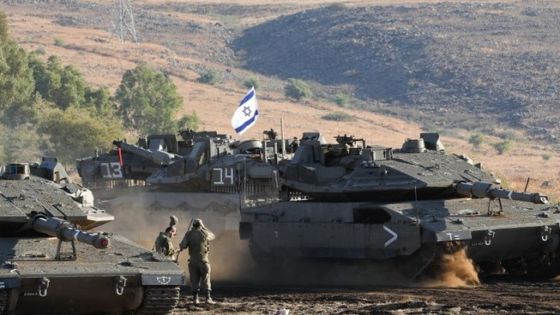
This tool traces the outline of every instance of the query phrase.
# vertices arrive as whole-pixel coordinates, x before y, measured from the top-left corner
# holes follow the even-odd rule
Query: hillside
[[[305,6],[295,1],[283,2],[282,6],[268,0],[253,2],[240,0],[226,6],[210,0],[193,3],[186,1],[169,2],[156,0],[145,0],[135,9],[139,43],[121,42],[111,34],[111,11],[107,1],[5,1],[0,3],[0,9],[8,13],[12,36],[26,49],[36,51],[46,57],[52,54],[59,56],[64,63],[74,65],[84,73],[88,83],[98,86],[108,86],[114,91],[125,71],[144,61],[161,69],[170,75],[184,99],[183,113],[197,112],[203,123],[202,128],[232,134],[229,122],[233,110],[246,90],[241,84],[249,77],[257,77],[261,84],[258,93],[261,116],[256,126],[242,138],[261,137],[264,129],[279,128],[279,118],[284,117],[287,137],[299,136],[303,131],[320,130],[330,139],[338,134],[351,134],[365,137],[369,142],[398,148],[405,138],[417,137],[424,126],[419,121],[413,122],[383,115],[388,110],[405,109],[400,117],[410,115],[412,105],[386,99],[353,101],[355,108],[343,108],[324,97],[299,103],[288,100],[283,94],[284,80],[279,74],[269,76],[264,70],[252,71],[250,55],[240,53],[248,35],[261,27],[269,27],[287,19],[325,13],[336,15],[337,7],[316,8],[322,1],[305,2]],[[560,180],[560,156],[558,151],[547,145],[525,140],[523,130],[508,129],[499,124],[491,123],[494,135],[487,134],[481,147],[475,149],[467,142],[473,130],[442,129],[446,146],[451,152],[466,153],[503,177],[510,185],[522,190],[527,177],[533,178],[530,189],[543,191],[560,198],[560,192],[556,187]],[[220,73],[220,82],[214,86],[197,82],[198,75],[207,69],[214,69]],[[368,12],[378,10],[406,11],[410,9],[389,6],[362,10],[363,2],[338,8],[346,15],[353,10]],[[492,146],[502,140],[501,135],[506,133],[513,143],[513,149],[499,156]],[[336,111],[347,113],[354,120],[350,122],[327,121],[320,117]],[[453,118],[458,110],[450,107],[446,110],[427,108]],[[315,85],[321,95],[341,88]],[[457,103],[437,103],[441,107]],[[370,106],[369,110],[360,110],[360,106]],[[494,116],[480,112],[479,117]],[[259,47],[258,42],[245,47]],[[395,89],[399,89],[399,83],[395,82]],[[555,113],[541,112],[551,116]],[[363,93],[364,100],[370,98]],[[331,63],[333,69],[339,67]],[[316,36],[323,36],[320,31]]]
[[[446,3],[410,6],[350,6],[336,5],[307,10],[275,19],[247,29],[233,44],[238,54],[242,54],[246,68],[268,75],[283,78],[302,78],[330,86],[349,86],[354,96],[372,102],[366,108],[389,110],[440,129],[454,127],[489,129],[488,125],[506,125],[524,128],[532,137],[558,142],[560,134],[560,97],[558,87],[560,83],[560,2],[524,1],[513,3],[464,3],[454,4]],[[404,113],[412,110],[416,113]]]

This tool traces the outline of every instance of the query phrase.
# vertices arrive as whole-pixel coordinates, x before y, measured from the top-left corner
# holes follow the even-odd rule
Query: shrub
[[[244,86],[249,89],[252,87],[255,87],[253,88],[258,89],[260,85],[258,79],[254,77],[248,79],[244,82]]]
[[[333,112],[322,116],[321,118],[325,120],[336,121],[353,121],[354,119],[354,117],[353,116],[343,112]]]
[[[197,81],[201,83],[203,83],[213,85],[219,82],[219,77],[218,72],[217,72],[214,70],[207,70],[207,71],[201,74]]]
[[[470,136],[469,140],[468,140],[470,144],[477,148],[483,143],[484,139],[484,137],[480,134],[474,134]]]
[[[185,130],[189,129],[194,130],[198,130],[200,123],[200,119],[198,115],[193,110],[192,114],[186,114],[181,117],[177,122],[177,130]]]
[[[289,81],[285,88],[285,95],[290,98],[297,100],[305,99],[312,97],[312,92],[310,87],[305,81],[296,79],[289,79]]]
[[[505,153],[509,151],[511,148],[511,142],[507,140],[497,143],[496,142],[493,146],[500,155]]]
[[[60,38],[55,38],[54,41],[54,45],[57,46],[61,47],[64,46],[64,40]]]
[[[542,157],[542,159],[546,161],[550,160],[551,156],[550,154],[543,154]]]
[[[350,97],[348,94],[342,93],[338,93],[337,95],[336,93],[335,100],[336,104],[343,107],[348,107],[350,101]]]
[[[44,55],[46,54],[46,50],[42,47],[40,47],[38,48],[34,51],[37,55]]]

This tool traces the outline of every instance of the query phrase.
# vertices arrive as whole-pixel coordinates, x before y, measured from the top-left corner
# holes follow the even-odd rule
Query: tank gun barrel
[[[457,193],[467,196],[471,196],[479,198],[501,198],[534,203],[537,204],[547,204],[549,200],[547,196],[542,195],[539,193],[534,193],[518,192],[511,190],[501,188],[491,183],[485,182],[476,182],[472,183],[464,182],[458,182],[455,187]]]
[[[175,155],[167,152],[161,151],[152,151],[138,146],[132,145],[122,141],[114,141],[113,144],[119,147],[124,151],[133,154],[137,155],[152,161],[157,164],[162,164],[166,165],[170,163],[174,159]]]
[[[108,238],[101,235],[82,231],[74,227],[68,222],[62,219],[53,217],[46,217],[41,215],[34,218],[32,223],[32,227],[35,231],[56,237],[63,241],[72,241],[74,240],[91,245],[99,249],[103,249],[108,247],[110,242]]]

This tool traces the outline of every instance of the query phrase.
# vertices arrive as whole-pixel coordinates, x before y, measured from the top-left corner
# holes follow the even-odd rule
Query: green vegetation
[[[257,78],[253,77],[248,79],[244,82],[244,86],[249,89],[252,87],[255,87],[253,88],[258,89],[260,86],[260,84]]]
[[[214,70],[207,70],[207,71],[201,74],[197,81],[201,83],[203,83],[213,85],[218,83],[220,78],[218,72]]]
[[[38,131],[43,133],[49,135],[50,149],[58,156],[63,157],[64,161],[69,162],[92,153],[92,149],[97,148],[106,148],[111,145],[111,140],[122,137],[122,130],[118,121],[111,119],[104,121],[93,115],[89,115],[78,108],[73,107],[66,110],[56,108],[52,108],[43,113],[44,117],[41,120]]]
[[[479,148],[482,143],[483,143],[484,139],[484,137],[480,134],[474,134],[470,136],[469,140],[468,140],[470,144],[472,144],[475,148]]]
[[[297,100],[307,99],[312,97],[313,95],[312,91],[309,85],[305,81],[296,79],[289,79],[288,83],[285,88],[285,95],[290,98]]]
[[[182,105],[182,97],[178,95],[176,88],[170,78],[161,72],[153,69],[147,65],[143,63],[134,68],[125,72],[120,85],[116,92],[115,97],[116,101],[120,104],[119,114],[123,120],[125,127],[135,129],[139,131],[143,134],[165,132],[170,132],[176,129],[175,115]]]
[[[351,99],[350,95],[343,93],[337,93],[335,96],[335,101],[337,105],[347,108],[350,104],[350,99]]]
[[[504,140],[504,141],[497,143],[493,144],[494,149],[498,152],[499,155],[501,155],[507,152],[511,149],[512,143],[508,140]]]
[[[57,46],[61,47],[64,46],[64,40],[60,38],[55,38],[54,41],[54,45]]]
[[[174,132],[179,128],[197,129],[200,124],[200,120],[196,113],[184,116],[178,120],[174,120],[183,100],[178,94],[175,86],[168,76],[143,64],[125,73],[114,97],[107,87],[95,88],[88,84],[80,71],[71,65],[65,65],[55,56],[51,56],[45,61],[40,55],[45,53],[28,53],[17,45],[9,36],[6,16],[0,11],[0,163],[11,161],[35,161],[42,155],[56,156],[64,163],[73,163],[76,158],[91,154],[96,149],[108,150],[112,145],[112,140],[123,137],[124,126],[130,128],[132,132],[143,134],[165,132]]]
[[[191,113],[193,114],[186,114],[181,117],[177,122],[177,130],[184,130],[189,129],[194,130],[198,130],[198,129],[200,125],[200,119],[196,113],[196,112]]]
[[[322,116],[321,118],[325,120],[336,121],[351,121],[355,120],[353,116],[349,114],[342,112],[333,112]]]
[[[552,154],[543,154],[542,157],[543,160],[546,161],[550,160],[552,156],[550,155]]]

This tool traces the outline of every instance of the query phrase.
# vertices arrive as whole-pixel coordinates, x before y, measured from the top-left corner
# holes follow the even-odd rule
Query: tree
[[[9,39],[0,43],[0,111],[9,106],[20,105],[30,101],[34,88],[34,82],[31,70],[28,65],[28,61],[26,52]]]
[[[168,132],[174,130],[176,126],[174,119],[175,114],[182,105],[182,98],[178,94],[175,86],[169,77],[141,62],[135,69],[126,71],[123,77],[120,85],[116,93],[115,99],[120,103],[119,113],[122,117],[126,127],[133,128],[145,134],[163,132]]]
[[[113,100],[110,93],[109,89],[104,87],[96,90],[87,87],[85,94],[85,107],[92,109],[96,116],[103,117],[112,117],[116,109],[116,105]]]
[[[83,105],[85,100],[86,83],[82,75],[78,70],[71,66],[65,66],[63,70],[60,73],[60,86],[54,93],[53,102],[59,107],[65,109],[72,106],[79,107]]]
[[[74,162],[78,158],[92,153],[97,149],[109,150],[112,145],[112,140],[122,138],[122,126],[116,120],[108,119],[102,120],[92,116],[86,111],[76,108],[71,107],[66,110],[62,110],[57,108],[53,108],[46,110],[39,124],[39,131],[48,136],[51,147],[51,151],[62,161],[66,163]]]
[[[34,125],[29,123],[26,123],[12,128],[5,126],[2,127],[2,151],[0,155],[2,159],[2,164],[13,162],[28,162],[37,160],[37,158],[41,156],[42,150],[41,150],[44,146],[44,139],[38,134]]]
[[[0,43],[6,42],[7,41],[9,36],[8,33],[8,27],[7,18],[4,12],[0,11]]]

